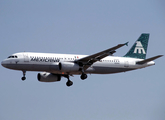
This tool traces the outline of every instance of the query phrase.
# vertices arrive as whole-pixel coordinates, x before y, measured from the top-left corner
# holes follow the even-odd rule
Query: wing
[[[128,42],[123,44],[118,44],[118,45],[108,49],[92,55],[90,55],[86,57],[79,59],[76,61],[75,62],[79,64],[81,66],[83,66],[84,70],[91,66],[92,64],[98,61],[99,61],[104,58],[110,55],[111,55],[116,52],[115,50],[125,45],[129,46],[128,45]]]

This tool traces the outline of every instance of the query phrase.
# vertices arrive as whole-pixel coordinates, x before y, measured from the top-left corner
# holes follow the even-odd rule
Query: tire
[[[87,78],[87,74],[83,74],[80,76],[82,80],[86,79]]]
[[[66,82],[66,84],[68,87],[73,85],[73,82],[69,80]]]

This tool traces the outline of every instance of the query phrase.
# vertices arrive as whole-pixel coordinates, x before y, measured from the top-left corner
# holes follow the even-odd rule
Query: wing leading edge
[[[128,46],[128,42],[123,44],[118,44],[118,45],[103,51],[97,53],[92,55],[90,55],[86,57],[79,59],[74,62],[78,63],[81,67],[82,65],[84,69],[86,69],[92,65],[94,63],[101,60],[102,59],[110,55],[111,55],[117,51],[114,50],[118,49],[123,46],[126,45]]]

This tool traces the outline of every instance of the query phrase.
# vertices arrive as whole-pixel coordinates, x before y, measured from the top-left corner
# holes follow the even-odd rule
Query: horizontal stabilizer
[[[152,61],[158,58],[163,56],[164,55],[160,55],[150,58],[137,62],[135,63],[138,64],[144,64],[148,62]]]

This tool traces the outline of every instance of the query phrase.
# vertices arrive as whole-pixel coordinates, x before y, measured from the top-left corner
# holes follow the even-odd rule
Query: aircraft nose
[[[4,59],[1,63],[1,64],[3,67],[7,67],[7,63]]]

